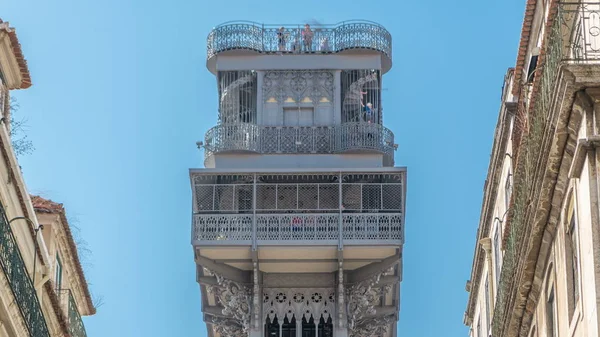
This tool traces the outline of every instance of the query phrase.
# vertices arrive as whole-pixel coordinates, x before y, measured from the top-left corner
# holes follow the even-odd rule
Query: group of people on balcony
[[[313,52],[313,40],[315,33],[311,28],[308,22],[300,32],[301,33],[294,32],[293,35],[294,40],[288,50],[288,41],[291,34],[282,26],[277,30],[278,52],[284,52],[289,51],[297,53],[303,52]],[[319,51],[323,52],[327,52],[331,51],[328,38],[327,37],[323,37],[320,42]],[[302,43],[299,42],[300,38],[302,39]]]

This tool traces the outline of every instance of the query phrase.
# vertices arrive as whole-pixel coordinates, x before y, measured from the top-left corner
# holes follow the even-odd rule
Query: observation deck
[[[191,176],[194,199],[194,217],[192,241],[195,246],[232,245],[341,245],[402,245],[404,238],[404,219],[406,172],[404,168],[383,168],[378,170],[355,172],[349,169],[342,172],[292,172],[284,173],[273,171],[228,173],[218,170],[191,170]]]
[[[323,56],[329,54],[377,54],[381,56],[381,68],[383,74],[392,68],[392,36],[384,27],[377,23],[363,20],[352,20],[330,25],[314,24],[310,26],[310,34],[305,34],[305,24],[279,25],[267,25],[250,21],[233,21],[224,23],[214,28],[207,37],[207,68],[214,74],[217,70],[217,56],[224,55],[246,55],[250,54],[263,55],[319,55]]]
[[[397,146],[394,142],[394,134],[387,128],[379,124],[358,122],[329,126],[288,127],[284,126],[264,126],[247,123],[228,125],[218,125],[208,130],[205,137],[205,162],[216,154],[248,152],[262,154],[331,154],[371,152],[384,154],[383,166],[394,166],[394,152]]]

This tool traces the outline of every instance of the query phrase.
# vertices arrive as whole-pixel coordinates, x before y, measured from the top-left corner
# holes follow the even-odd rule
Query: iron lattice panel
[[[342,216],[343,234],[343,240],[403,240],[402,219],[402,214],[346,214]]]
[[[234,241],[247,244],[252,240],[273,242],[295,240],[366,240],[401,241],[403,237],[404,172],[394,174],[368,173],[338,174],[265,174],[243,175],[198,175],[193,178],[194,183],[196,212],[193,233],[194,241]],[[253,239],[253,230],[257,233]],[[340,228],[343,232],[340,238]]]
[[[339,220],[339,215],[335,214],[261,214],[256,216],[257,234],[257,240],[262,241],[277,241],[300,240],[337,240],[339,235],[339,230],[338,226]]]
[[[249,151],[268,154],[277,153],[293,154],[304,153],[341,153],[354,150],[373,150],[383,154],[387,157],[389,163],[393,165],[394,141],[394,135],[390,130],[379,124],[359,122],[354,123],[350,122],[330,127],[282,127],[264,126],[242,123],[234,125],[218,125],[208,130],[205,137],[205,159],[218,152],[235,151]]]
[[[221,214],[223,215],[200,216],[196,216],[194,225],[193,238],[194,241],[210,241],[214,240],[231,241],[248,241],[252,239],[252,229],[253,217],[250,215],[241,215]]]

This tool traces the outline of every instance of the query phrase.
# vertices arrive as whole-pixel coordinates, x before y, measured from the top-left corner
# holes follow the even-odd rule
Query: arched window
[[[286,316],[284,320],[282,327],[282,337],[296,337],[296,320],[294,316],[293,316],[290,322]]]
[[[319,337],[333,337],[333,325],[331,317],[329,317],[326,321],[323,316],[321,316],[318,327],[319,333]]]
[[[279,337],[279,324],[276,315],[272,321],[268,316],[266,320],[264,329],[265,337]]]
[[[314,320],[312,316],[312,314],[308,322],[305,317],[303,317],[302,322],[302,337],[316,337],[316,328]]]

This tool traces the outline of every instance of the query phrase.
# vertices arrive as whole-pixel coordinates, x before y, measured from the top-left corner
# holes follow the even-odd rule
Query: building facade
[[[471,328],[470,336],[591,337],[600,335],[600,203],[598,198],[600,153],[597,149],[600,138],[600,2],[528,0],[516,66],[506,74],[502,101],[486,183],[471,276],[467,284],[469,299],[463,322]]]
[[[86,333],[80,316],[94,314],[95,310],[79,258],[76,245],[62,206],[46,199],[29,195],[11,143],[10,130],[10,90],[31,87],[30,75],[14,28],[0,19],[0,111],[1,115],[0,132],[0,316],[0,337],[85,337]]]
[[[399,310],[406,183],[406,168],[394,167],[395,136],[383,124],[381,89],[383,75],[390,70],[392,61],[391,36],[385,28],[373,22],[350,21],[335,25],[301,25],[271,26],[249,22],[230,22],[214,28],[208,36],[207,68],[217,79],[219,108],[217,125],[207,131],[204,141],[197,144],[205,150],[204,169],[190,169],[193,200],[192,242],[201,292],[203,317],[210,337],[284,337],[388,337],[395,336]]]

